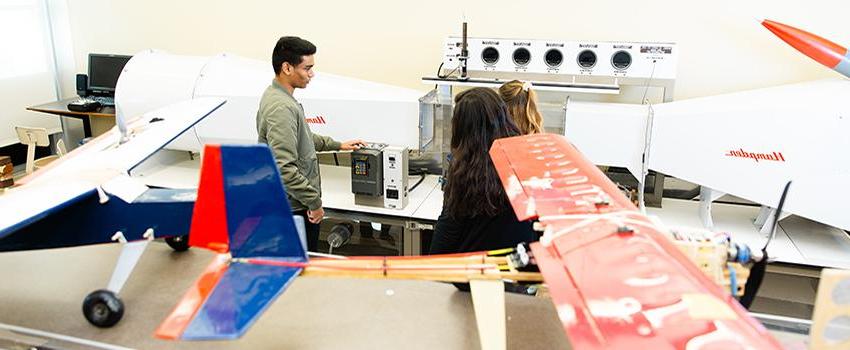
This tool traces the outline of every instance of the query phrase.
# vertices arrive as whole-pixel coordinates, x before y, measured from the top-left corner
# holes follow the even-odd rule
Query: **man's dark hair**
[[[316,47],[309,41],[293,36],[284,36],[277,41],[272,54],[272,63],[276,75],[280,75],[281,66],[284,62],[288,62],[290,65],[295,66],[299,65],[303,60],[303,56],[308,56],[316,53]]]

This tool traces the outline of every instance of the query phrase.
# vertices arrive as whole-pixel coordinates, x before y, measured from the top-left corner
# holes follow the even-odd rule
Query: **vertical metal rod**
[[[61,100],[61,94],[59,72],[58,58],[56,50],[56,45],[53,32],[52,17],[48,0],[42,0],[42,5],[46,18],[48,31],[47,32],[50,45],[53,67],[54,89],[55,97],[57,101]],[[62,131],[62,139],[67,148],[71,144],[68,138],[68,134],[66,124],[65,117],[60,116],[59,118]]]
[[[464,21],[462,25],[462,37],[461,54],[459,58],[461,71],[459,79],[463,80],[468,79],[467,70],[468,53],[467,22]]]

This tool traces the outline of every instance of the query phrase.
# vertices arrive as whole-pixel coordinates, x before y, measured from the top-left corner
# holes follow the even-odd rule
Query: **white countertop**
[[[320,171],[322,182],[322,199],[324,208],[360,212],[379,215],[397,216],[416,219],[436,221],[441,211],[443,195],[440,189],[437,175],[426,175],[425,179],[409,194],[408,205],[402,209],[391,209],[380,207],[364,206],[355,204],[354,196],[351,190],[351,171],[349,167],[326,165],[320,165]],[[419,180],[420,176],[415,175],[409,177],[409,186],[413,186]]]
[[[384,215],[432,221],[436,221],[442,209],[443,194],[438,182],[439,176],[427,174],[425,178],[409,195],[408,205],[402,209],[391,209],[354,204],[354,196],[351,190],[351,175],[349,167],[326,165],[320,165],[320,171],[322,182],[322,196],[323,206],[328,209],[351,211],[375,215]],[[186,189],[195,189],[199,181],[199,174],[200,158],[189,159],[187,152],[166,151],[158,153],[156,157],[147,162],[133,172],[133,176],[143,181],[146,185],[156,187]],[[413,186],[421,176],[415,175],[409,178],[409,186]]]

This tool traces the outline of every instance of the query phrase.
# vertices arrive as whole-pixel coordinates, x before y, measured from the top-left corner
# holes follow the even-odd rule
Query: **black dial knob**
[[[628,68],[632,62],[632,57],[628,52],[624,51],[618,51],[612,56],[611,61],[613,67],[620,70],[624,70]]]
[[[528,49],[524,48],[517,48],[513,53],[513,60],[516,65],[521,66],[527,66],[531,59],[531,55]]]
[[[549,49],[545,54],[544,58],[545,62],[549,67],[554,68],[560,66],[563,60],[563,55],[560,50],[556,49]]]
[[[581,52],[577,57],[577,61],[580,67],[585,68],[590,68],[594,67],[597,61],[597,57],[595,53],[591,50],[585,50]]]
[[[498,62],[499,58],[499,52],[496,48],[492,47],[486,47],[482,52],[481,56],[484,63],[490,65],[492,65]]]

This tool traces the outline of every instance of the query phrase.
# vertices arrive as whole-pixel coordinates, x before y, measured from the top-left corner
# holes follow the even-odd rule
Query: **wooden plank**
[[[478,330],[479,338],[482,350],[502,350],[506,349],[506,331],[504,283],[500,280],[470,280],[470,286]]]
[[[814,311],[812,328],[810,334],[811,349],[826,350],[850,349],[850,331],[847,327],[850,319],[850,287],[850,270],[824,269],[821,274]]]

